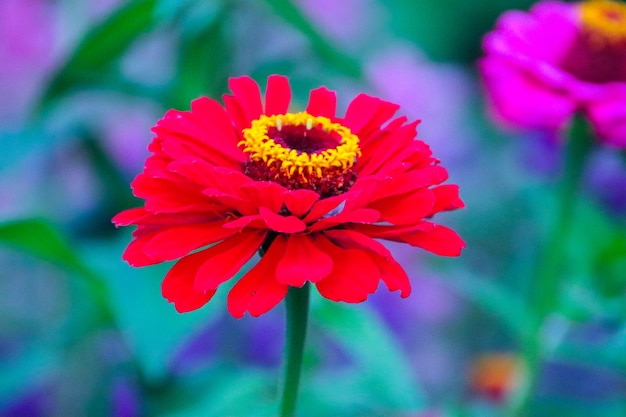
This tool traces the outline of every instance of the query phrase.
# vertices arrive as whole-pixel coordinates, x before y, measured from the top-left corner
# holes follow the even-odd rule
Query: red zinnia
[[[264,105],[258,85],[249,77],[234,78],[228,83],[234,95],[224,95],[225,109],[217,101],[203,97],[192,102],[190,112],[171,110],[152,128],[155,135],[144,171],[131,183],[135,195],[146,200],[144,207],[127,210],[112,219],[117,226],[136,225],[132,241],[122,257],[135,267],[180,259],[164,277],[162,293],[181,312],[195,310],[209,301],[221,284],[233,277],[258,250],[263,255],[260,261],[235,284],[228,296],[228,309],[233,316],[242,317],[247,310],[254,317],[267,312],[284,298],[289,286],[301,287],[307,282],[314,283],[322,296],[335,301],[360,302],[376,291],[381,278],[391,292],[399,289],[403,298],[411,291],[408,276],[378,239],[405,242],[444,256],[458,256],[465,244],[454,231],[423,219],[442,211],[463,207],[456,185],[437,185],[447,179],[447,171],[439,165],[426,144],[415,139],[417,122],[407,123],[407,117],[391,118],[400,106],[362,94],[353,99],[344,117],[335,116],[336,94],[323,87],[313,90],[304,113],[288,113],[291,93],[287,77],[269,76]]]

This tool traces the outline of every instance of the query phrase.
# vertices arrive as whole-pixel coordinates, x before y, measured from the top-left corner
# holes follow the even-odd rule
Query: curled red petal
[[[316,287],[322,296],[333,301],[341,301],[351,303],[358,303],[366,300],[369,294],[374,293],[378,286],[380,279],[378,267],[367,252],[356,249],[349,249],[345,250],[335,245],[323,237],[316,242],[319,248],[331,256],[333,263],[333,269],[331,273],[320,281],[316,283]]]
[[[314,283],[328,276],[333,268],[333,263],[332,259],[329,255],[317,248],[314,242],[317,238],[314,234],[310,235],[295,234],[288,237],[283,236],[279,236],[275,239],[286,241],[286,248],[283,255],[278,264],[276,275],[276,280],[280,283],[287,285],[298,287],[302,287],[305,282],[309,281]]]
[[[453,257],[460,256],[462,250],[466,245],[459,235],[453,230],[444,226],[433,224],[433,229],[427,232],[418,231],[404,235],[398,236],[401,240],[413,246],[416,246],[441,256],[448,256]]]
[[[275,275],[277,265],[283,255],[285,248],[285,242],[281,240],[272,243],[268,250],[258,263],[239,280],[233,287],[228,295],[228,310],[235,318],[242,318],[247,311],[253,316],[257,317],[273,308],[284,298],[289,286],[276,282]]]
[[[459,196],[459,186],[454,184],[446,184],[433,188],[432,191],[436,199],[436,202],[431,213],[431,215],[442,211],[453,210],[465,207],[464,203]]]
[[[390,292],[399,290],[402,298],[405,298],[409,296],[411,292],[411,285],[407,274],[403,267],[392,257],[387,258],[375,257],[374,259],[377,265],[381,275],[381,278]]]
[[[259,214],[269,229],[281,233],[296,233],[304,231],[306,228],[306,224],[301,220],[294,216],[283,216],[275,213],[264,207],[259,207]]]
[[[187,256],[178,261],[169,271],[166,275],[162,283],[162,294],[170,303],[174,303],[176,310],[181,313],[188,312],[200,308],[210,300],[215,293],[215,290],[210,290],[198,292],[194,287],[194,281],[197,271],[206,260],[206,254],[202,252]]]
[[[112,221],[116,227],[125,226],[135,224],[140,220],[144,219],[152,214],[148,212],[143,208],[133,208],[131,209],[125,210],[119,213],[113,217]]]

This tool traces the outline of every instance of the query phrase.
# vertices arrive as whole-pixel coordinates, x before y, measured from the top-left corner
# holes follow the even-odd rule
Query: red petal
[[[313,235],[304,235],[298,234],[287,237],[283,236],[278,236],[276,240],[286,241],[286,249],[278,264],[276,272],[276,280],[280,283],[287,285],[298,287],[302,287],[306,281],[316,282],[329,275],[333,268],[333,262],[330,256],[316,247],[314,242],[317,238]]]
[[[379,127],[393,116],[394,113],[398,110],[399,106],[364,94],[359,94],[349,105],[343,123],[361,138],[366,139],[367,134]]]
[[[228,115],[219,102],[210,98],[202,97],[191,101],[191,111],[197,116],[198,120],[208,131],[222,133],[219,137],[211,136],[211,141],[222,139],[226,139],[225,143],[220,143],[220,146],[225,145],[236,147],[238,139],[237,134]]]
[[[177,226],[165,228],[155,233],[154,237],[145,244],[143,251],[149,258],[156,262],[160,262],[173,260],[185,255],[194,250],[229,237],[239,232],[234,229],[228,229],[223,227],[224,221],[206,224],[196,224]]]
[[[316,285],[318,290],[322,296],[334,301],[342,301],[352,303],[358,303],[366,300],[368,295],[376,291],[380,278],[379,272],[377,266],[369,254],[363,251],[355,249],[344,250],[333,244],[328,240],[326,244],[321,238],[318,242],[318,247],[331,256],[333,261],[333,270],[330,275],[320,281]]]
[[[309,232],[314,232],[333,227],[341,224],[350,223],[359,223],[366,224],[373,223],[379,220],[381,214],[377,211],[372,209],[357,209],[352,211],[346,212],[345,211],[337,215],[321,219],[309,227]]]
[[[283,255],[285,248],[285,242],[281,240],[272,242],[268,250],[258,263],[235,284],[228,295],[228,310],[235,318],[241,318],[247,310],[252,316],[257,317],[268,311],[280,302],[285,296],[289,286],[277,282],[274,277],[277,265]]]
[[[215,290],[208,290],[205,292],[197,292],[194,288],[194,281],[197,271],[206,259],[204,254],[202,252],[181,258],[169,271],[162,282],[162,295],[171,303],[173,302],[177,311],[181,313],[188,312],[200,308],[210,300],[215,293]]]
[[[329,90],[324,87],[320,87],[311,91],[308,105],[305,111],[314,116],[324,116],[333,119],[336,113],[336,96],[335,92]]]
[[[257,83],[251,78],[247,76],[241,76],[243,77],[230,78],[228,84],[235,97],[239,102],[246,115],[248,121],[258,119],[263,112],[260,89]]]
[[[431,215],[442,211],[453,210],[465,207],[464,203],[459,196],[459,185],[450,184],[448,185],[444,185],[433,188],[432,191],[436,198],[436,202],[431,213]]]
[[[272,182],[251,182],[240,187],[240,196],[249,200],[251,204],[257,207],[265,207],[276,213],[281,209],[285,198],[284,195],[286,190],[287,189],[276,183]]]
[[[300,217],[309,211],[314,203],[317,202],[320,197],[318,193],[310,190],[301,189],[299,190],[289,190],[284,193],[284,202],[287,209],[295,216]]]
[[[380,213],[380,219],[395,225],[412,224],[420,222],[426,216],[432,213],[435,202],[435,197],[432,191],[424,188],[405,194],[382,199],[368,205],[369,208],[376,210]]]
[[[309,223],[318,219],[332,211],[336,209],[351,196],[351,193],[346,193],[341,195],[319,200],[314,204],[310,212],[306,216],[303,221],[306,223]]]
[[[150,240],[154,233],[149,233],[149,234],[142,236],[136,238],[127,246],[122,255],[122,259],[129,263],[132,267],[141,267],[151,265],[159,262],[155,261],[148,257],[143,250],[146,243]]]
[[[417,133],[416,131],[417,121],[398,128],[391,133],[376,136],[371,140],[366,143],[360,144],[363,155],[359,160],[356,168],[360,175],[370,175],[374,173],[384,171],[385,167],[396,164],[404,159],[408,154],[412,154],[415,150],[410,146],[415,139]]]
[[[304,231],[306,228],[306,224],[301,220],[294,216],[283,216],[275,213],[264,207],[259,207],[259,213],[261,217],[265,222],[268,228],[280,233],[296,233]]]
[[[215,289],[221,284],[229,279],[237,273],[240,269],[256,252],[262,243],[266,236],[267,232],[251,231],[249,232],[245,231],[240,234],[226,240],[201,252],[206,255],[206,261],[199,269],[196,276],[194,287],[197,291],[205,291],[209,289]]]
[[[410,294],[411,290],[410,282],[406,273],[402,267],[396,262],[387,248],[379,242],[361,233],[352,230],[344,229],[336,229],[324,231],[324,235],[343,248],[357,248],[370,251],[377,256],[372,256],[372,260],[376,263],[380,272],[382,279],[390,291],[401,290],[401,296],[406,297]]]
[[[270,75],[268,78],[265,96],[265,115],[279,115],[287,113],[291,98],[291,91],[288,78],[280,75]]]
[[[416,233],[429,232],[435,228],[435,224],[429,222],[423,221],[415,225],[389,226],[383,225],[357,224],[351,225],[351,229],[359,232],[373,238],[385,239],[393,241],[404,242],[403,236]]]
[[[236,229],[240,230],[248,226],[253,228],[262,229],[266,228],[266,224],[260,215],[254,215],[250,216],[244,216],[232,221],[225,223],[224,226],[225,228]]]
[[[399,290],[403,299],[409,296],[411,292],[411,284],[406,272],[398,262],[392,257],[386,259],[381,257],[376,257],[374,259],[380,271],[382,280],[391,292]]]
[[[329,237],[332,242],[345,249],[350,248],[357,248],[371,251],[384,258],[392,257],[390,251],[383,245],[379,242],[364,234],[350,229],[332,229],[323,231],[325,237]]]
[[[131,209],[125,210],[119,213],[113,217],[112,221],[116,227],[125,226],[135,224],[140,220],[150,216],[152,214],[148,212],[143,208],[133,208]]]
[[[411,245],[419,247],[438,255],[455,257],[460,255],[462,249],[466,246],[464,242],[456,232],[444,226],[433,224],[434,228],[428,232],[417,232],[398,237],[403,241]]]
[[[248,119],[246,112],[236,98],[232,96],[228,95],[223,95],[223,99],[227,112],[230,117],[232,121],[240,132],[244,129],[250,127],[252,119]]]
[[[237,170],[214,166],[204,161],[196,159],[183,159],[174,161],[168,164],[167,169],[192,181],[207,187],[214,187],[232,194],[236,195],[239,188],[243,185],[254,181]]]

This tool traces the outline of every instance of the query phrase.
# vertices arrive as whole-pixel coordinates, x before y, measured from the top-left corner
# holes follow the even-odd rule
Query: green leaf
[[[348,76],[356,78],[361,78],[361,70],[359,61],[345,54],[337,48],[322,35],[319,32],[309,21],[295,4],[289,0],[263,0],[271,9],[274,14],[282,19],[308,38],[314,51],[323,59],[339,71]]]
[[[229,74],[230,51],[221,17],[225,13],[222,8],[218,9],[214,6],[202,8],[198,7],[192,9],[198,13],[189,13],[190,17],[182,20],[184,29],[179,50],[177,76],[171,90],[172,108],[187,108],[191,100],[203,95],[215,96],[223,91]]]
[[[106,289],[101,278],[82,261],[61,233],[48,222],[42,219],[32,219],[14,220],[0,223],[0,243],[26,253],[34,257],[51,263],[63,269],[84,279],[95,302],[98,303],[103,313],[108,314],[108,309],[106,302]]]
[[[104,21],[90,30],[79,43],[65,64],[59,69],[50,82],[40,102],[40,107],[44,107],[50,102],[77,87],[97,81],[102,74],[106,66],[122,55],[136,38],[153,27],[154,21],[153,16],[157,0],[136,0],[130,2],[116,11]]]
[[[356,369],[342,373],[348,378],[341,378],[342,371],[332,372],[332,376],[326,373],[327,383],[308,384],[305,375],[303,393],[303,402],[308,402],[310,408],[323,401],[336,405],[342,404],[354,408],[355,403],[360,403],[361,411],[366,407],[378,410],[419,410],[425,403],[418,383],[413,376],[409,362],[384,324],[364,305],[357,306],[334,303],[323,299],[314,304],[312,322],[325,333],[336,339],[355,361]],[[345,403],[346,397],[350,399],[352,405]],[[342,389],[349,389],[349,395]]]

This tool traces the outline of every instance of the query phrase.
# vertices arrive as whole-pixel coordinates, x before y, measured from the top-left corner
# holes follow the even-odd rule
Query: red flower
[[[261,260],[234,285],[228,296],[228,309],[233,316],[242,317],[246,311],[255,317],[268,311],[284,298],[289,286],[302,287],[307,281],[315,284],[322,296],[335,301],[361,302],[377,289],[381,279],[390,291],[399,290],[403,298],[409,295],[411,288],[406,273],[377,239],[405,242],[443,256],[458,256],[465,244],[453,230],[425,220],[438,212],[463,207],[456,185],[438,185],[448,178],[426,144],[415,139],[417,122],[407,123],[406,116],[390,120],[399,106],[362,94],[353,99],[344,118],[335,116],[336,94],[322,87],[312,91],[305,113],[288,113],[291,93],[287,77],[270,76],[263,104],[258,85],[249,77],[232,78],[228,84],[234,95],[224,95],[225,109],[217,101],[203,97],[192,102],[190,112],[171,110],[152,128],[156,136],[148,149],[154,154],[147,159],[144,171],[131,183],[135,196],[145,199],[145,207],[126,210],[112,219],[117,226],[136,225],[132,241],[122,257],[134,266],[144,266],[181,258],[170,270],[162,283],[162,293],[181,312],[193,311],[208,302],[221,284],[233,277],[258,250],[263,254]]]

